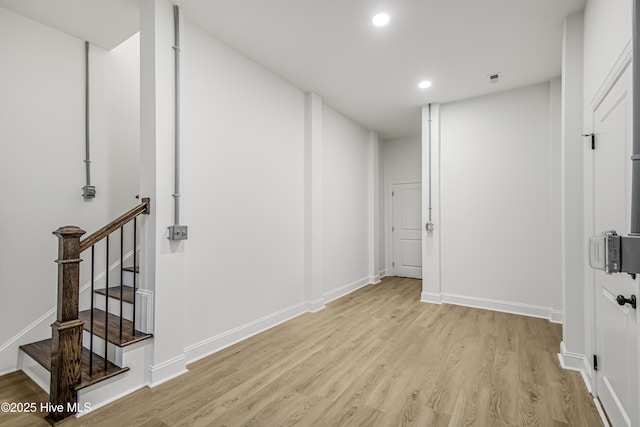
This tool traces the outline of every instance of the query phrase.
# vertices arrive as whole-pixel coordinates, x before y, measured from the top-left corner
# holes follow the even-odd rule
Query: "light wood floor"
[[[532,425],[537,426],[602,426],[592,401],[578,373],[560,369],[557,358],[562,328],[545,320],[456,306],[420,303],[421,281],[388,277],[381,284],[368,286],[329,304],[320,312],[301,316],[189,366],[189,373],[153,389],[143,389],[123,399],[63,425],[138,426],[361,426],[468,426]],[[0,378],[0,401],[46,401],[46,396],[20,372]],[[0,425],[45,425],[42,414],[20,417],[0,413]]]

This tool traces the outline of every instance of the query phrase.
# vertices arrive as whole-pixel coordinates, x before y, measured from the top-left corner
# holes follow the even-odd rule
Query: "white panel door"
[[[637,311],[628,304],[621,306],[615,301],[618,294],[627,297],[638,294],[638,284],[630,275],[621,273],[608,275],[601,271],[595,270],[595,299],[596,343],[598,360],[597,383],[597,393],[611,421],[614,426],[640,426],[638,404]],[[614,230],[623,235],[628,233],[630,221],[631,154],[632,140],[631,67],[628,67],[609,94],[594,112],[594,129],[596,148],[593,152],[594,236],[606,230]]]
[[[392,274],[396,276],[422,278],[422,255],[421,251],[422,245],[421,194],[421,183],[411,183],[409,184],[392,184],[392,240],[393,244],[392,255]]]

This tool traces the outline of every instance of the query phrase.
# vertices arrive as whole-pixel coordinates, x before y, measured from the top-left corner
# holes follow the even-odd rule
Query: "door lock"
[[[630,298],[626,298],[622,295],[618,295],[616,299],[617,303],[621,306],[626,305],[624,304],[629,303],[631,305],[633,309],[636,309],[637,304],[636,301],[636,296],[631,294]]]

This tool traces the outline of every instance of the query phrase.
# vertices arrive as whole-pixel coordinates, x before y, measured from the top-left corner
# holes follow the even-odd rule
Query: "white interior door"
[[[409,183],[407,184],[392,184],[392,274],[396,276],[422,278],[422,255],[421,251],[422,245],[421,194],[421,183]]]
[[[595,297],[596,344],[598,357],[597,392],[603,406],[614,426],[640,426],[638,406],[638,355],[637,344],[638,330],[637,311],[628,304],[621,306],[616,302],[616,296],[622,295],[628,298],[631,294],[638,296],[638,284],[627,274],[606,274],[602,271],[595,271],[594,285]],[[631,154],[632,138],[631,67],[628,67],[614,87],[594,112],[594,129],[596,148],[593,152],[594,236],[606,230],[615,230],[619,235],[628,234],[630,221]]]

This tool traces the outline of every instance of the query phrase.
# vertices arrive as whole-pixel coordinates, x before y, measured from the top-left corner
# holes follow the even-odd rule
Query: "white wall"
[[[378,197],[379,205],[377,213],[379,217],[377,232],[379,246],[378,244],[377,264],[379,269],[377,274],[384,277],[387,273],[385,265],[386,261],[385,249],[386,247],[386,239],[385,232],[386,226],[385,222],[386,218],[385,195],[384,197],[385,191],[384,150],[384,141],[380,139],[379,142],[378,171]]]
[[[184,30],[182,93],[183,111],[183,223],[189,226],[189,238],[186,242],[185,327],[185,344],[193,353],[204,352],[211,338],[304,302],[304,149],[305,97],[303,92],[208,35],[187,20]]]
[[[419,135],[410,137],[388,140],[384,140],[383,146],[384,179],[387,187],[391,182],[412,180],[421,181],[421,173],[422,169],[421,160],[421,139]]]
[[[550,148],[550,91],[549,82],[483,97],[448,104],[441,106],[441,230],[442,294],[450,301],[545,317],[550,316],[553,299],[550,266],[551,217]]]
[[[562,323],[564,319],[564,306],[562,282],[562,242],[561,235],[562,231],[561,202],[561,134],[562,130],[561,121],[562,116],[561,109],[562,79],[558,77],[550,81],[549,128],[549,134],[550,148],[549,153],[550,165],[549,172],[551,200],[549,213],[551,220],[551,234],[549,243],[550,257],[549,282],[551,287],[552,305],[551,320],[558,323]]]
[[[367,155],[370,142],[369,131],[325,104],[322,111],[323,122],[323,142],[324,242],[324,270],[325,292],[328,299],[343,293],[345,288],[351,288],[368,283],[368,201],[367,197],[369,178],[367,171]]]
[[[91,45],[91,179],[97,190],[96,199],[84,201],[81,188],[85,185],[84,89],[84,42],[0,8],[0,136],[4,149],[0,162],[0,183],[4,201],[0,206],[1,228],[6,243],[0,250],[0,282],[2,286],[0,334],[0,373],[16,369],[19,345],[51,336],[50,325],[54,317],[55,298],[57,283],[57,265],[53,262],[57,255],[57,239],[50,233],[61,226],[69,224],[77,225],[91,233],[111,219],[111,206],[122,204],[120,196],[111,192],[113,175],[124,169],[117,164],[121,156],[112,156],[111,140],[108,131],[111,114],[107,99],[109,92],[108,71],[110,60],[109,52]],[[121,73],[118,84],[127,85],[136,76]],[[138,132],[126,124],[121,126],[120,133],[130,135]],[[131,185],[138,188],[136,180]]]
[[[132,37],[108,52],[108,61],[106,69],[108,89],[107,98],[109,109],[108,129],[110,154],[110,163],[117,166],[117,170],[112,170],[110,182],[110,217],[115,218],[134,206],[139,202],[134,198],[139,192],[140,170],[140,38],[138,32]]]

